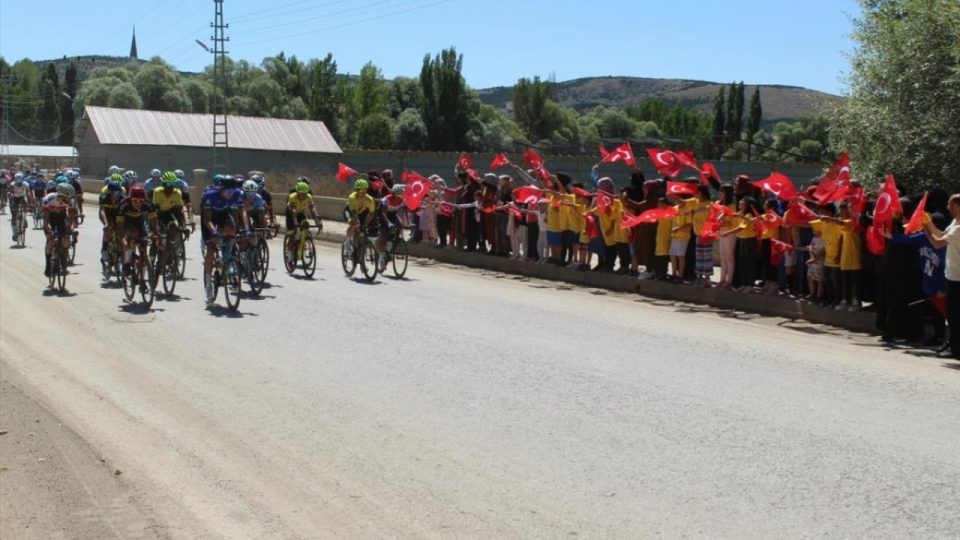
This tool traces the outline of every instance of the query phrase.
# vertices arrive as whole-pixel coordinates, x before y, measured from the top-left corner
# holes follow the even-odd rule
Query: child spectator
[[[806,250],[810,253],[810,258],[806,261],[808,285],[810,290],[810,301],[815,304],[819,304],[825,301],[824,280],[824,272],[825,250],[823,241],[821,235],[821,228],[812,228],[812,238],[810,243]]]
[[[739,221],[737,234],[737,256],[735,266],[735,279],[738,286],[735,290],[739,292],[751,292],[756,283],[757,255],[757,244],[755,224],[756,218],[755,200],[750,196],[746,196],[740,200],[737,217]]]

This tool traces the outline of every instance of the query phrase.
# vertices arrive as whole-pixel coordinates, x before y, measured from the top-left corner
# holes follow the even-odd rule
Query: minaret
[[[135,32],[135,28],[134,26],[132,40],[130,51],[130,59],[134,60],[138,60],[138,55],[137,48]]]

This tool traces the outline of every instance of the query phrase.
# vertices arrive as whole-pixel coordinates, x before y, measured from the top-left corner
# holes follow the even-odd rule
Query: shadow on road
[[[212,315],[219,318],[239,319],[248,316],[256,317],[259,315],[249,312],[233,311],[226,307],[216,304],[206,305],[206,310]]]
[[[42,295],[46,297],[63,297],[67,298],[77,296],[77,293],[66,290],[62,292],[50,288],[46,288],[42,290]]]
[[[135,303],[125,303],[119,306],[119,311],[127,314],[136,315],[143,315],[150,314],[154,312],[161,312],[166,311],[161,308],[157,308],[149,307],[142,303],[137,302]]]

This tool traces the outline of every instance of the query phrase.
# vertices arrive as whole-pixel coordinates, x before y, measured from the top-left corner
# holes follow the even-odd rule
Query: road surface
[[[45,293],[39,234],[30,230],[27,249],[11,249],[6,219],[0,227],[0,366],[4,381],[0,524],[3,537],[320,538],[807,538],[956,538],[960,527],[960,380],[957,363],[883,348],[875,338],[808,324],[727,312],[417,261],[404,281],[355,282],[342,276],[337,250],[323,245],[315,280],[287,276],[279,266],[279,244],[274,242],[270,286],[259,299],[243,298],[237,315],[202,304],[198,245],[191,240],[187,277],[175,301],[158,301],[149,314],[123,303],[121,290],[100,284],[96,228],[86,224],[67,297]],[[49,446],[30,445],[34,436],[51,438]],[[31,414],[42,428],[29,435]]]

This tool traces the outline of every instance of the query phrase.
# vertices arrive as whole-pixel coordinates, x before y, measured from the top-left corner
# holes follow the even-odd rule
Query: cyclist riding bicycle
[[[42,200],[46,193],[46,188],[47,182],[42,173],[36,173],[31,180],[31,189],[33,192],[34,198],[38,201]]]
[[[19,215],[27,205],[35,204],[33,193],[29,185],[25,180],[22,173],[18,172],[14,175],[14,179],[9,188],[11,216],[11,224],[15,225]],[[14,227],[13,234],[13,240],[16,241],[17,235],[17,231]]]
[[[136,172],[132,170],[126,170],[122,175],[124,188],[129,190],[130,187],[136,184],[140,183],[139,178]],[[149,193],[149,191],[146,192]]]
[[[155,189],[161,186],[163,172],[159,169],[155,168],[150,171],[150,175],[145,184],[148,195],[149,194],[153,193]]]
[[[46,236],[45,255],[45,268],[44,275],[49,278],[50,272],[50,256],[53,250],[53,235],[54,231],[58,232],[62,247],[67,249],[72,234],[74,221],[72,217],[76,213],[75,192],[74,188],[67,183],[57,185],[55,193],[48,194],[41,200],[41,207],[44,220],[44,231]]]
[[[369,188],[369,184],[367,180],[363,178],[358,178],[355,182],[355,191],[349,195],[345,211],[349,223],[347,233],[345,250],[348,255],[353,253],[354,238],[361,226],[365,231],[373,221],[376,211],[376,202],[367,192]]]
[[[379,264],[382,268],[386,259],[386,248],[388,239],[395,229],[402,226],[398,211],[404,206],[404,202],[403,194],[405,190],[405,184],[394,184],[389,194],[377,201],[377,207],[376,216],[379,228],[379,234],[377,244],[377,249],[379,253]]]
[[[148,224],[154,236],[158,234],[156,211],[152,204],[146,200],[146,192],[143,184],[133,184],[129,190],[129,194],[121,203],[117,212],[116,225],[121,232],[121,248],[123,252],[125,269],[129,271],[134,249],[139,245],[144,246],[147,240],[146,229]],[[146,252],[141,249],[141,255],[146,257]]]
[[[168,171],[162,174],[160,182],[161,186],[154,189],[152,193],[152,202],[158,213],[158,221],[163,228],[167,229],[172,222],[176,222],[178,229],[184,227],[186,220],[184,208],[185,204],[181,191],[178,187],[179,181],[173,172]]]
[[[108,247],[113,234],[116,229],[116,220],[119,208],[125,196],[125,191],[120,181],[113,181],[111,180],[103,189],[99,198],[99,217],[100,221],[103,225],[103,229],[101,255],[103,261],[109,261],[109,256]]]
[[[180,189],[187,217],[189,223],[193,224],[194,215],[192,209],[191,201],[189,191],[189,186],[185,179],[185,172],[179,169],[177,169],[173,172],[177,179],[177,188]]]
[[[201,217],[202,237],[203,244],[211,244],[205,249],[204,272],[204,285],[207,302],[212,304],[214,291],[214,284],[211,278],[216,248],[212,244],[221,234],[232,236],[236,234],[238,225],[247,225],[248,221],[244,207],[243,193],[237,189],[234,177],[217,175],[213,178],[221,186],[208,189],[205,193],[201,203],[202,213]]]
[[[272,200],[272,194],[265,189],[266,178],[261,174],[255,174],[250,178],[257,183],[258,187],[257,193],[264,200],[266,207],[265,217],[267,226],[273,227],[277,227]]]
[[[257,228],[263,228],[267,225],[265,216],[267,208],[265,200],[258,194],[259,186],[254,180],[248,180],[243,183],[242,188],[244,195],[244,204],[250,223],[250,230]]]
[[[83,189],[79,180],[79,176],[74,170],[67,170],[64,175],[70,185],[73,187],[77,194],[75,199],[77,203],[78,213],[81,217],[84,215],[83,204]]]
[[[284,246],[284,252],[288,259],[295,256],[295,236],[296,230],[300,225],[307,218],[306,214],[308,210],[310,215],[314,219],[318,226],[322,231],[322,222],[316,212],[313,198],[310,192],[309,184],[305,181],[301,180],[294,186],[294,192],[289,195],[285,212],[286,216],[286,232]]]

